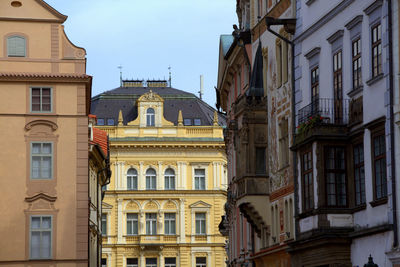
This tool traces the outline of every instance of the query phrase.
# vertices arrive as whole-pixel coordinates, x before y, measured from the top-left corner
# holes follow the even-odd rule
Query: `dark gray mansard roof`
[[[193,124],[193,119],[197,118],[201,119],[201,125],[213,125],[213,118],[215,109],[191,93],[168,87],[120,87],[115,89],[102,93],[92,98],[91,107],[91,114],[96,115],[98,119],[105,119],[105,126],[107,123],[106,119],[114,119],[114,125],[118,124],[119,111],[122,110],[123,116],[123,121],[124,125],[137,118],[138,114],[137,105],[137,101],[140,96],[147,93],[151,90],[161,96],[164,100],[164,115],[165,119],[172,122],[177,126],[178,114],[180,109],[182,112],[183,119],[191,119]],[[225,118],[222,114],[218,114],[219,125],[225,126]]]

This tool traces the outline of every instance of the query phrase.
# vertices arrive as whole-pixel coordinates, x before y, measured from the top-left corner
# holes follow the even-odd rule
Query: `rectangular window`
[[[207,267],[206,261],[206,257],[196,257],[196,267]]]
[[[361,39],[359,38],[352,42],[352,63],[353,83],[353,90],[355,90],[361,87],[362,85],[362,81],[361,62],[362,64],[361,57]]]
[[[165,258],[165,267],[176,267],[176,258],[168,257],[169,258]]]
[[[127,258],[127,267],[138,267],[138,258]]]
[[[200,126],[201,124],[201,119],[197,118],[195,118],[194,121],[194,125],[196,126]]]
[[[205,182],[205,169],[195,169],[194,171],[195,175],[194,180],[195,178],[195,190],[204,190],[206,189]]]
[[[334,115],[335,123],[341,123],[343,120],[343,91],[342,70],[342,52],[341,50],[339,51],[333,55],[333,69],[334,91]]]
[[[372,41],[371,47],[372,53],[371,51],[372,61],[372,77],[375,77],[382,73],[382,55],[381,34],[381,24],[379,23],[371,28],[371,43]]]
[[[313,165],[312,152],[308,151],[304,153],[303,154],[301,158],[302,174],[303,207],[303,210],[306,211],[312,209],[313,209],[314,205],[313,200]]]
[[[146,216],[146,234],[149,235],[156,235],[157,233],[157,225],[156,227],[157,221],[157,214],[155,213],[147,213]]]
[[[206,233],[206,213],[197,213],[196,212],[195,217],[196,235],[205,235]]]
[[[31,179],[52,179],[53,177],[52,171],[53,171],[53,143],[47,143],[31,142]]]
[[[50,259],[52,256],[52,216],[30,216],[30,259]]]
[[[31,87],[31,112],[51,112],[52,110],[52,89],[50,88],[33,87],[32,89]]]
[[[191,126],[192,124],[192,123],[191,119],[185,118],[184,121],[184,125],[187,126]]]
[[[164,226],[165,234],[168,235],[175,235],[176,233],[176,214],[174,213],[165,213],[164,216]]]
[[[138,214],[132,213],[128,213],[127,216],[127,235],[137,235],[138,233]]]
[[[384,134],[373,137],[373,154],[374,180],[375,192],[374,196],[375,200],[381,199],[387,197],[387,188],[386,165],[386,156],[385,139],[385,135]]]
[[[364,160],[364,154],[363,143],[359,144],[358,144],[353,147],[353,161],[355,189],[355,201],[357,206],[366,203],[365,194],[365,181]]]
[[[101,231],[103,236],[106,236],[107,234],[107,214],[105,214],[103,213],[101,217]]]
[[[347,205],[346,175],[345,158],[345,148],[341,147],[327,147],[325,151],[326,158],[325,161],[326,186],[327,190],[327,202],[328,206],[339,206],[343,207]]]
[[[24,37],[20,36],[12,36],[7,38],[7,53],[9,57],[25,57],[26,55],[26,41]]]
[[[256,156],[255,160],[256,166],[256,174],[260,174],[261,175],[266,174],[266,151],[265,147],[256,147]]]
[[[146,267],[157,267],[157,258],[146,258]]]
[[[103,258],[101,260],[101,267],[107,267],[107,259]]]
[[[312,104],[311,109],[312,107],[311,114],[316,114],[319,110],[319,67],[316,67],[311,70],[311,100]]]

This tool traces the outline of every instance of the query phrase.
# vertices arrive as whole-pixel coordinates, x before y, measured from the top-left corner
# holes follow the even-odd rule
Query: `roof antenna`
[[[200,99],[202,100],[202,97],[204,93],[203,88],[204,90],[204,76],[202,75],[200,75],[200,91],[198,92],[199,94]]]
[[[121,64],[120,66],[119,64],[118,69],[120,69],[120,85],[122,88],[122,70],[123,68]]]
[[[168,67],[169,73],[169,87],[172,87],[172,83],[171,72],[171,66]]]

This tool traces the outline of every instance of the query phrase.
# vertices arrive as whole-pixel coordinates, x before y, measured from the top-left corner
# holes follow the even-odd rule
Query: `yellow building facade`
[[[105,193],[102,219],[104,231],[103,236],[102,266],[134,267],[138,266],[149,267],[163,266],[200,267],[224,266],[226,258],[225,248],[225,239],[219,232],[218,228],[226,199],[227,176],[226,171],[226,159],[221,122],[222,118],[210,107],[192,94],[158,84],[154,86],[135,81],[125,82],[121,87],[104,93],[93,98],[92,113],[97,115],[98,121],[97,128],[107,132],[110,139],[110,157],[112,173],[111,181]]]

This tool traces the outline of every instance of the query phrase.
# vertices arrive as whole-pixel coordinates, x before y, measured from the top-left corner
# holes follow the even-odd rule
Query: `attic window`
[[[107,119],[107,125],[114,125],[114,119]]]
[[[194,125],[196,126],[200,126],[201,124],[201,119],[199,118],[195,118],[194,121]]]
[[[191,119],[184,119],[184,125],[188,125],[188,126],[192,125],[192,123]]]
[[[97,119],[97,125],[104,125],[104,119],[99,119],[101,118]]]
[[[22,5],[23,4],[19,1],[12,1],[11,4],[11,6],[16,7],[21,7]]]

